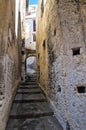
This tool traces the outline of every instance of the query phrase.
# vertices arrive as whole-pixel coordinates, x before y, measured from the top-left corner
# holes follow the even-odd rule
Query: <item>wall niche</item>
[[[76,47],[78,48],[73,48],[72,51],[73,56],[80,55],[80,47]]]
[[[86,86],[78,86],[77,88],[77,92],[81,94],[82,93],[86,93]]]

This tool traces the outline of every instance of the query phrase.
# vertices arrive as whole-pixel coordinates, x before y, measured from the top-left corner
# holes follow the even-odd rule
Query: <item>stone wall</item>
[[[86,96],[86,37],[86,4],[85,0],[59,0],[50,0],[46,1],[40,0],[39,3],[38,10],[37,31],[37,51],[38,69],[39,73],[38,77],[40,85],[45,92],[51,104],[57,118],[62,125],[64,129],[65,130],[69,128],[72,130],[85,130],[86,128]]]
[[[5,130],[5,129],[9,114],[12,103],[13,98],[15,94],[20,78],[19,71],[18,65],[19,67],[18,54],[18,41],[15,36],[15,0],[0,0],[0,130]]]

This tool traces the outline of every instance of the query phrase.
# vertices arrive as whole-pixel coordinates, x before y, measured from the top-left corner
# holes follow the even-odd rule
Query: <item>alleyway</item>
[[[54,114],[52,110],[50,109],[49,104],[47,101],[45,96],[43,92],[39,87],[37,83],[36,76],[33,77],[29,79],[30,80],[24,82],[20,84],[15,98],[13,104],[9,119],[8,124],[6,130],[62,130],[61,126],[60,125],[54,116]]]
[[[36,0],[36,4],[34,0],[0,0],[0,130],[86,130],[86,0]]]

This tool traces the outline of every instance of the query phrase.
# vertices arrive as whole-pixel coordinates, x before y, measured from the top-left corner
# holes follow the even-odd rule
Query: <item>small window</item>
[[[36,31],[36,22],[37,21],[33,20],[33,31]]]
[[[40,53],[38,53],[38,60],[40,57]]]
[[[43,44],[43,48],[45,49],[46,44],[44,39]]]
[[[86,93],[86,87],[84,86],[81,86],[77,87],[78,94],[79,93]]]
[[[80,55],[80,47],[76,48],[74,48],[72,49],[73,53],[73,56],[78,55]]]
[[[23,55],[26,53],[22,50],[21,53]]]
[[[56,36],[56,29],[54,29],[54,36]]]
[[[59,84],[58,87],[58,92],[61,92],[61,88]]]

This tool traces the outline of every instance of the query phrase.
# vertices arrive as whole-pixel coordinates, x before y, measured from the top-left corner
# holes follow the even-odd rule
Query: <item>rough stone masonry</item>
[[[38,77],[39,83],[42,88],[45,92],[54,110],[55,114],[59,121],[62,125],[64,129],[64,130],[68,129],[73,130],[86,130],[86,1],[84,0],[40,0],[39,3],[38,7],[37,32],[37,56],[39,75]]]
[[[19,82],[20,77],[18,67],[19,63],[18,54],[18,45],[17,40],[15,36],[15,0],[0,0],[0,130],[5,130],[6,124],[8,119],[9,113],[13,99],[14,95],[16,91],[17,86]]]

